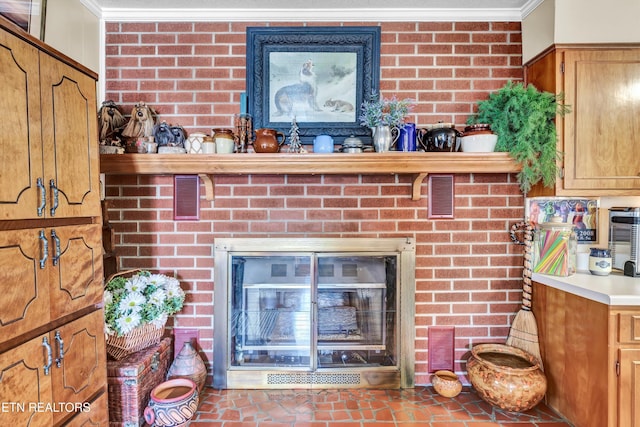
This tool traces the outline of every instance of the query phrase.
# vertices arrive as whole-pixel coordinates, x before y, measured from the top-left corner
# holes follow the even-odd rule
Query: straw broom
[[[544,370],[539,346],[537,325],[536,320],[531,310],[532,302],[532,284],[531,280],[532,270],[532,251],[533,229],[532,224],[525,222],[521,222],[512,226],[511,232],[512,240],[517,241],[514,237],[515,230],[524,226],[524,240],[525,250],[524,257],[523,286],[522,307],[516,315],[512,324],[509,335],[507,338],[506,345],[515,347],[527,352],[536,358],[541,369]]]

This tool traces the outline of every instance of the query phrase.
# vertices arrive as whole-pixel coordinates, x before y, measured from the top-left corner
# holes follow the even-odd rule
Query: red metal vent
[[[454,367],[454,350],[455,326],[431,326],[428,330],[428,355],[429,371],[434,372],[438,370],[448,370],[453,371]]]
[[[430,174],[428,182],[428,218],[454,218],[454,176],[450,174]]]
[[[174,175],[174,220],[199,220],[200,186],[199,177],[196,175]]]

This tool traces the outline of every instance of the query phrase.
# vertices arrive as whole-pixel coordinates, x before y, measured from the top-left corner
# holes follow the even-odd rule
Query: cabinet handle
[[[58,189],[56,186],[55,182],[52,178],[50,181],[50,189],[52,190],[53,198],[53,204],[50,210],[50,212],[51,216],[55,216],[55,212],[58,207],[58,203],[59,199],[58,194]]]
[[[47,363],[43,366],[45,376],[49,375],[50,369],[52,365],[52,350],[50,345],[46,336],[44,336],[43,339],[43,344],[41,344],[45,347],[47,354]]]
[[[160,354],[159,352],[155,352],[152,357],[152,360],[150,365],[151,367],[152,372],[156,372],[158,369],[160,362]]]
[[[39,217],[43,215],[44,209],[46,205],[46,189],[43,182],[42,178],[38,177],[40,178],[37,178],[37,188],[39,189],[40,193],[40,204],[37,209],[37,214]]]
[[[58,357],[55,359],[56,365],[59,369],[62,365],[62,364],[64,357],[64,342],[61,336],[59,331],[56,331],[55,336],[54,335],[55,340],[58,344]]]
[[[45,264],[48,257],[48,241],[45,235],[44,230],[40,230],[39,238],[42,242],[42,248],[43,250],[41,258],[39,261],[40,263],[40,268],[43,269],[45,268]]]
[[[51,233],[51,237],[54,242],[55,246],[55,253],[52,259],[52,263],[55,267],[57,265],[60,258],[61,254],[60,240],[55,231],[56,230],[52,230]]]

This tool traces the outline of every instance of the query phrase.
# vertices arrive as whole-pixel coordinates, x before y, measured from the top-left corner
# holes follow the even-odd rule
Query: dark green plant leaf
[[[516,175],[521,189],[525,194],[540,181],[547,187],[553,186],[560,172],[557,161],[563,154],[557,150],[557,133],[554,121],[556,115],[563,116],[570,112],[570,107],[562,103],[563,95],[540,91],[532,85],[525,86],[521,83],[508,82],[504,87],[489,95],[488,99],[479,101],[477,114],[469,117],[467,124],[487,123],[491,125],[491,129],[498,135],[495,151],[509,152],[514,159],[522,165],[522,171]]]

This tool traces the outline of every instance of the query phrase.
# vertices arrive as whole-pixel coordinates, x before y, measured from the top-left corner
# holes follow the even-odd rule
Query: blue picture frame
[[[288,135],[294,118],[298,125],[300,140],[303,144],[311,144],[316,135],[325,134],[332,136],[335,144],[341,144],[344,139],[353,135],[361,138],[366,143],[371,143],[371,132],[367,127],[360,125],[358,118],[362,101],[376,99],[379,91],[380,65],[380,27],[373,26],[355,27],[247,27],[247,79],[248,112],[252,117],[254,129],[267,128],[275,129]]]

